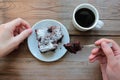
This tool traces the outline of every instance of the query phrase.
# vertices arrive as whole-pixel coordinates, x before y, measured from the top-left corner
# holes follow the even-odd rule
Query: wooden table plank
[[[32,58],[22,58],[21,60],[21,58],[16,60],[14,59],[10,59],[6,60],[4,59],[0,59],[1,64],[2,63],[4,62],[5,63],[1,65],[0,64],[1,69],[0,70],[0,79],[3,80],[8,80],[6,79],[13,80],[62,80],[60,79],[65,80],[91,80],[89,79],[96,80],[101,80],[101,76],[96,74],[100,74],[99,67],[98,65],[94,64],[90,64],[86,61],[79,62],[75,61],[76,62],[70,61],[60,61],[52,63],[46,63],[38,62]],[[3,61],[7,61],[5,62]],[[94,65],[94,69],[93,67]],[[94,74],[91,74],[92,73]],[[95,75],[97,76],[94,76]]]
[[[102,36],[100,35],[107,36],[120,36],[120,27],[119,29],[120,25],[120,21],[118,20],[103,20],[104,24],[104,25],[101,29],[97,30],[93,30],[85,32],[78,31],[73,25],[72,22],[72,20],[60,20],[60,22],[61,22],[65,25],[68,30],[70,35],[80,35],[78,36],[83,35],[93,35]]]
[[[120,4],[119,0],[113,0],[115,1],[111,0],[110,1],[104,0],[92,0],[94,1],[88,0],[73,0],[75,1],[71,0],[55,0],[57,1],[52,0],[48,1],[50,0],[28,0],[30,1],[24,0],[3,0],[5,10],[6,14],[6,18],[11,19],[18,17],[22,17],[27,19],[28,18],[34,18],[38,19],[38,17],[41,19],[48,18],[52,18],[61,19],[62,17],[63,21],[65,19],[71,19],[72,13],[75,7],[80,4],[83,3],[90,3],[96,7],[100,13],[100,19],[108,19],[112,20],[110,19],[115,19],[119,20],[120,18],[119,14],[120,16],[119,8],[120,10],[119,4]]]

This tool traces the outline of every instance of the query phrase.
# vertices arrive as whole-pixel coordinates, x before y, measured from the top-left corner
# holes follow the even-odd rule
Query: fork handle
[[[83,47],[94,47],[92,48],[96,47],[100,48],[100,46],[96,46],[95,44],[92,44],[88,45],[83,45]],[[112,47],[112,43],[108,43],[109,46]]]

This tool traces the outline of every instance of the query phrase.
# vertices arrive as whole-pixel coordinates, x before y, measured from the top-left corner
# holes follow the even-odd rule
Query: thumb
[[[32,29],[27,29],[23,31],[18,35],[16,36],[14,40],[16,41],[14,42],[17,42],[19,44],[24,40],[32,33]]]
[[[105,42],[102,42],[101,45],[101,47],[109,62],[110,61],[114,59],[114,55],[112,50],[109,45]]]

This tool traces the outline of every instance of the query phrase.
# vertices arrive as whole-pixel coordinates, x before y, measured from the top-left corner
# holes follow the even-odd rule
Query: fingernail
[[[108,46],[106,42],[102,42],[101,46],[104,48]]]
[[[30,28],[31,29],[26,29],[31,33],[32,33],[32,29]]]
[[[91,60],[95,57],[92,55],[90,55],[89,58]]]
[[[97,44],[101,43],[100,42],[100,40],[98,40],[94,43]]]

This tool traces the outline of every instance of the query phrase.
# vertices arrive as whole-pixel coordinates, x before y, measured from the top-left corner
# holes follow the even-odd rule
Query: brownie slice
[[[56,49],[57,49],[57,48],[59,44],[59,41],[60,43],[63,37],[63,34],[61,30],[61,27],[59,26],[49,26],[51,27],[46,27],[40,28],[35,30],[36,36],[38,43],[38,47],[40,51],[40,52],[44,53],[48,51],[52,51]]]

